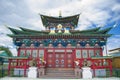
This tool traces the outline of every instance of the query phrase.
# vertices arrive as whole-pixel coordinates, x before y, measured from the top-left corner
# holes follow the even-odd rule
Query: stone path
[[[0,78],[0,80],[49,80],[47,79],[43,79],[37,78],[33,78],[21,77],[3,77],[5,78]],[[111,77],[107,78],[99,78],[87,79],[68,79],[71,80],[120,80],[120,78],[114,77]],[[69,80],[67,79],[48,79],[51,80]]]

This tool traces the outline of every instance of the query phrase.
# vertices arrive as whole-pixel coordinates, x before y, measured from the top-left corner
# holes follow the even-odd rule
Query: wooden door
[[[58,68],[64,68],[65,66],[65,54],[63,53],[56,53],[55,56],[55,60],[54,64],[55,62],[55,67]]]
[[[53,68],[54,67],[53,60],[54,62],[54,58],[53,53],[48,53],[47,56],[47,67],[49,68]]]
[[[73,68],[73,64],[74,64],[73,58],[74,58],[72,53],[66,53],[68,54],[62,53],[54,53],[56,54],[52,53],[47,53],[47,67],[50,68]]]
[[[73,68],[74,63],[73,58],[73,54],[71,53],[67,53],[66,58],[66,64],[67,66],[65,67],[72,68]]]

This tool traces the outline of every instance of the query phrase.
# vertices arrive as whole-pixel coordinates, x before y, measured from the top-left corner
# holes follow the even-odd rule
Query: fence
[[[22,69],[17,69],[19,70],[15,69],[17,70],[13,69],[10,71],[10,75],[9,76],[14,77],[24,77],[24,70]],[[102,76],[103,77],[120,77],[120,69],[113,69],[113,70],[112,74],[114,75],[110,76],[110,71],[108,70],[106,70],[106,76]],[[8,76],[8,71],[8,69],[2,69],[4,68],[0,69],[0,78],[3,77]],[[96,76],[96,77],[100,77],[100,76]],[[28,71],[29,70],[25,71],[28,72]]]
[[[116,77],[120,77],[120,69],[113,69],[113,76]]]

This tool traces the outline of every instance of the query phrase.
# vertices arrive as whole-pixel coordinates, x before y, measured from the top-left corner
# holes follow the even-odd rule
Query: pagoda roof
[[[12,56],[13,57],[8,56],[6,52],[4,51],[0,51],[0,57],[8,59],[28,59],[28,57],[24,57]]]
[[[95,34],[106,34],[113,28],[111,27],[101,30],[100,29],[99,31],[100,27],[92,29],[91,29],[79,31],[80,30],[71,30],[69,31],[73,34],[90,34],[88,33]],[[49,30],[39,31],[28,29],[20,27],[21,30],[16,29],[8,27],[11,31],[13,34],[26,34],[30,35],[33,34],[31,35],[38,34],[49,34],[50,31]]]
[[[51,38],[51,37],[56,39],[57,38],[67,38],[65,37],[70,38],[77,37],[75,38],[80,37],[88,37],[86,38],[90,37],[88,38],[97,37],[109,37],[112,35],[110,34],[55,34],[57,35],[50,34],[46,35],[48,34],[29,34],[31,35],[25,34],[27,35],[23,34],[18,34],[20,35],[14,34],[8,34],[8,36],[13,38],[14,37],[19,38],[23,38],[23,37],[27,38],[31,38],[31,37],[35,38],[35,37],[43,39],[42,38],[48,39]]]
[[[109,50],[109,52],[115,51],[120,52],[120,48],[117,48]]]
[[[25,28],[20,27],[21,30],[25,32],[29,32],[36,33],[46,33],[46,34],[50,32],[48,31],[41,31],[33,30]]]
[[[76,27],[78,23],[79,16],[80,14],[75,15],[66,17],[56,17],[43,15],[40,14],[42,21],[43,25],[46,27],[47,27],[49,23],[70,23],[74,26],[72,27]]]
[[[106,34],[113,28],[111,27],[101,30],[98,31],[94,33],[98,34]]]
[[[71,33],[92,33],[96,32],[101,28],[99,27],[95,28],[86,30],[79,31],[81,30],[72,30]]]
[[[4,51],[0,51],[0,57],[8,57],[8,54]]]
[[[29,29],[23,28],[20,27],[21,30],[16,29],[8,27],[11,31],[13,34],[24,34],[28,35],[26,34],[30,35],[41,34],[48,34],[50,32],[48,31],[38,31]]]
[[[63,33],[59,34],[59,33],[52,34],[48,34],[50,33],[49,29],[48,31],[38,31],[24,28],[20,27],[21,30],[16,29],[8,27],[11,31],[13,34],[8,34],[8,36],[13,37],[26,37],[24,36],[28,37],[32,36],[30,37],[38,36],[36,37],[45,36],[56,36],[56,37],[60,35],[63,36],[67,36],[65,35],[69,36],[67,35],[72,36],[85,36],[85,37],[89,36],[93,37],[97,36],[102,37],[110,37],[111,35],[112,34],[107,34],[112,28],[112,27],[101,30],[100,29],[99,31],[100,27],[92,29],[80,31],[76,30],[75,32],[75,30],[71,30],[70,33],[72,34],[67,34]]]
[[[71,31],[71,33],[77,34],[78,33],[85,33],[88,34],[86,33],[91,34],[106,34],[113,28],[111,27],[107,28],[102,30],[101,31],[99,26],[98,28],[93,28],[93,29],[78,31],[80,30],[75,31]]]

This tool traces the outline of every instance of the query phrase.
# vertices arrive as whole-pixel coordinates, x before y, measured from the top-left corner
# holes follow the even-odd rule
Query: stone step
[[[73,74],[45,74],[48,76],[62,76],[60,77],[64,76],[62,77],[67,76],[69,77],[72,76],[72,77],[76,75]]]
[[[76,75],[73,73],[46,73],[46,75],[50,75],[48,74],[52,75],[50,74],[54,75],[52,74],[57,75]]]
[[[45,68],[49,70],[49,69],[52,70],[74,70],[74,68]]]
[[[40,76],[39,78],[44,79],[79,79],[81,77],[77,77],[73,76],[72,77],[70,76],[62,77],[64,76],[60,77],[62,76],[53,76],[55,77],[51,76],[46,76],[48,75],[44,76]]]
[[[69,79],[67,78],[72,79],[76,78],[75,77],[74,70],[73,68],[47,68],[46,70],[46,74],[43,76],[39,76],[42,78],[48,78],[46,77],[51,78],[55,78],[60,79],[58,78],[63,79]]]
[[[46,70],[74,70],[74,68],[46,68]]]
[[[68,68],[47,68],[46,71],[49,72],[73,72],[75,70],[72,68],[68,69],[70,68],[66,69]]]
[[[47,78],[52,79],[50,78],[55,79],[55,78],[58,79],[75,79],[76,78],[75,75],[55,75],[51,74],[50,76],[50,74],[48,75],[40,76],[40,78]]]
[[[50,71],[46,70],[46,73],[74,73],[74,71]]]

